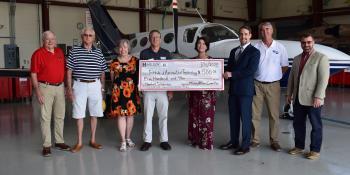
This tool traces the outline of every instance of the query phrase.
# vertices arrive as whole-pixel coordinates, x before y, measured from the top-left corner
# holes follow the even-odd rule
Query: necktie
[[[243,49],[240,45],[239,50],[239,51],[235,59],[237,61],[242,53]]]

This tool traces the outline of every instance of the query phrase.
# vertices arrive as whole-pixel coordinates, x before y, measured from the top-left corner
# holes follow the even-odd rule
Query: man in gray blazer
[[[295,133],[295,147],[288,152],[293,155],[304,153],[303,152],[305,146],[306,118],[308,116],[312,126],[311,137],[310,152],[305,154],[306,158],[313,160],[320,158],[320,152],[322,141],[322,129],[321,110],[324,103],[324,100],[329,77],[329,59],[323,54],[314,50],[314,39],[311,34],[304,34],[301,38],[301,45],[303,52],[294,58],[288,82],[287,95],[287,103],[291,104],[292,99],[294,103],[294,118],[293,125]]]

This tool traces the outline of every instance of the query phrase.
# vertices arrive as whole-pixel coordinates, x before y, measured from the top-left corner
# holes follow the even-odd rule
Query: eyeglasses
[[[93,37],[95,35],[89,34],[83,34],[84,37]]]

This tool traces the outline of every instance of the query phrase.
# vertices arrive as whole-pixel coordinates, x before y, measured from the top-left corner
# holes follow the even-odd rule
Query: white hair
[[[47,37],[50,33],[51,34],[56,38],[56,37],[55,33],[49,30],[45,31],[42,33],[42,40],[44,41]]]
[[[87,27],[81,30],[81,36],[83,36],[86,31],[91,31],[95,36],[95,32],[94,29],[90,27]]]

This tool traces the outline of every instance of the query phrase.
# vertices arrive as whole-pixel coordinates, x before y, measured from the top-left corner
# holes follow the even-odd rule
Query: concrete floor
[[[273,175],[277,174],[290,175],[303,174],[320,175],[345,175],[350,174],[350,152],[349,148],[350,142],[350,119],[349,115],[350,99],[350,89],[328,88],[326,104],[323,110],[324,119],[324,140],[320,160],[311,161],[299,156],[291,156],[285,152],[294,145],[292,124],[291,120],[280,120],[280,142],[283,152],[274,152],[269,148],[268,141],[267,119],[265,114],[262,125],[262,147],[251,150],[248,154],[241,156],[232,155],[232,151],[223,151],[216,148],[221,144],[227,142],[229,135],[229,129],[227,109],[227,93],[219,93],[215,123],[215,148],[211,151],[200,150],[187,145],[187,104],[183,93],[177,93],[170,105],[168,122],[170,143],[174,149],[169,151],[160,150],[158,138],[158,128],[154,127],[154,139],[153,146],[148,152],[142,152],[138,150],[142,142],[142,136],[143,120],[142,116],[136,116],[132,139],[136,142],[138,147],[123,153],[118,151],[119,141],[115,120],[105,119],[100,119],[97,131],[97,139],[105,148],[101,150],[95,150],[87,146],[89,139],[89,124],[87,119],[84,132],[85,146],[81,152],[74,154],[53,149],[51,157],[45,158],[41,156],[41,138],[39,120],[39,112],[36,103],[27,102],[23,103],[12,103],[0,104],[0,175],[17,175],[21,174],[32,175],[110,175],[114,174],[123,175],[211,175],[215,174],[254,175]],[[65,139],[67,144],[74,145],[76,137],[75,123],[70,114],[71,110],[68,106],[65,129]],[[308,134],[311,128],[308,124]],[[156,119],[153,126],[157,126]],[[308,137],[306,145],[310,143]]]

